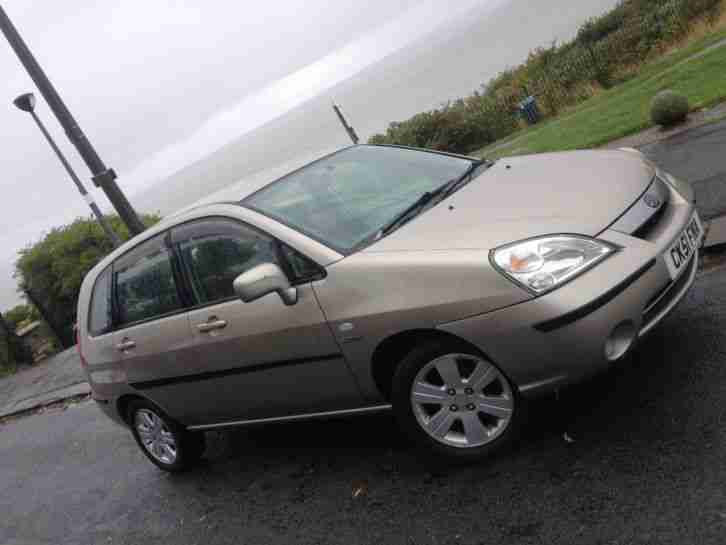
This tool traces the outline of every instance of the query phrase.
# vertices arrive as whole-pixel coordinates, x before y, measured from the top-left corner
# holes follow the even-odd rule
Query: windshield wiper
[[[467,182],[471,180],[475,171],[481,166],[484,165],[491,166],[492,163],[485,160],[480,160],[472,162],[472,163],[462,175],[446,183],[440,196],[440,200],[443,200],[456,191],[463,185],[463,182]]]
[[[445,184],[433,191],[424,193],[413,203],[399,214],[390,222],[378,231],[376,238],[377,239],[390,233],[390,232],[404,224],[411,219],[425,206],[444,191],[449,182]]]
[[[483,159],[479,161],[473,161],[463,174],[458,177],[448,181],[435,190],[423,193],[419,198],[378,231],[375,237],[376,240],[388,234],[408,221],[423,210],[429,203],[435,199],[442,200],[455,191],[463,181],[467,180],[479,166],[486,163]]]

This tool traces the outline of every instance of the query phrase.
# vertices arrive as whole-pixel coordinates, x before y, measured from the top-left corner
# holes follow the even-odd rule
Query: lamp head
[[[35,105],[35,98],[33,93],[26,93],[17,97],[13,102],[15,106],[22,110],[26,112],[33,112]]]

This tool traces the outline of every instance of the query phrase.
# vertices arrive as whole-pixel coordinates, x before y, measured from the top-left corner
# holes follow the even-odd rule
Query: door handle
[[[116,347],[119,351],[124,351],[132,349],[136,347],[136,343],[133,341],[129,339],[124,339],[121,343],[117,344]]]
[[[211,331],[225,328],[227,326],[227,322],[224,320],[218,320],[214,319],[207,322],[203,323],[197,325],[198,330],[201,332],[209,332]]]

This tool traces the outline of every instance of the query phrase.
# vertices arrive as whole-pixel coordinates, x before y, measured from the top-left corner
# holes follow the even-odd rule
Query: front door
[[[189,424],[206,424],[353,408],[360,404],[361,397],[352,374],[326,322],[311,285],[310,270],[318,271],[314,264],[264,233],[232,219],[209,218],[181,225],[172,230],[171,242],[179,259],[193,305],[188,314],[194,345],[195,372],[179,378],[174,389],[174,398],[165,400]],[[297,304],[288,306],[274,293],[246,304],[234,295],[233,281],[240,274],[255,266],[267,262],[278,264],[298,287]]]

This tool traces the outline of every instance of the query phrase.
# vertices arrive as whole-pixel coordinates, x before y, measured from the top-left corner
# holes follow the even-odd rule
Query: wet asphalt
[[[498,457],[464,468],[433,469],[424,463],[415,448],[401,438],[389,415],[211,433],[205,462],[193,472],[172,477],[156,469],[138,452],[129,432],[109,422],[91,402],[10,422],[0,426],[0,543],[7,545],[50,543],[93,544],[119,543],[136,544],[402,544],[576,543],[595,544],[723,544],[726,538],[726,269],[703,273],[681,307],[641,344],[628,365],[564,393],[561,400],[544,399],[532,404],[530,421],[516,447]]]
[[[702,218],[709,219],[726,214],[726,162],[723,157],[726,141],[726,120],[700,127],[694,128],[660,141],[640,147],[641,151],[665,170],[693,184],[695,190],[699,212]]]

